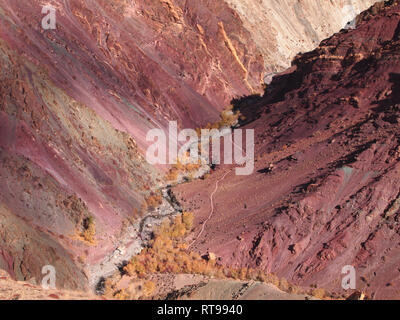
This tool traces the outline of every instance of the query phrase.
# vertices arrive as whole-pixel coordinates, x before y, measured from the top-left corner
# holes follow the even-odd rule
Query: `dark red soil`
[[[297,284],[322,288],[341,293],[342,266],[353,265],[357,272],[357,289],[366,291],[371,298],[400,298],[400,31],[400,5],[379,5],[363,14],[356,30],[343,31],[322,42],[319,48],[296,58],[291,69],[276,77],[262,98],[252,97],[237,102],[247,119],[243,127],[256,129],[256,170],[251,176],[236,176],[233,171],[222,181],[214,198],[215,212],[194,248],[202,253],[210,251],[216,254],[224,264],[264,269]],[[215,187],[215,181],[232,167],[220,166],[208,179],[179,186],[173,190],[185,208],[196,213],[196,225],[192,238],[196,236],[210,212],[210,195]]]

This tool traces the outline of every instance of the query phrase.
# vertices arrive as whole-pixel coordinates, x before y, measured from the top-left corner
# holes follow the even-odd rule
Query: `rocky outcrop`
[[[377,2],[373,0],[342,0],[338,1],[308,0],[303,1],[297,0],[225,0],[240,16],[245,28],[249,31],[254,41],[264,57],[266,73],[280,72],[289,67],[292,60],[297,53],[311,51],[323,40],[345,27],[349,27],[348,23],[353,21],[358,14]]]
[[[0,0],[0,202],[8,214],[1,233],[14,235],[31,234],[36,241],[25,240],[13,246],[5,235],[0,240],[0,265],[19,279],[37,277],[42,265],[57,264],[60,275],[77,274],[82,287],[89,275],[83,273],[117,249],[120,236],[137,217],[144,199],[164,183],[160,168],[150,167],[142,157],[146,146],[145,136],[149,129],[166,127],[169,120],[176,120],[181,127],[198,127],[218,118],[220,112],[233,98],[261,92],[264,73],[264,45],[256,40],[254,28],[246,27],[244,15],[230,7],[227,2],[202,0],[194,1],[161,0],[141,1],[111,0],[92,0],[46,1],[56,8],[56,30],[45,30],[41,27],[43,2],[38,0],[28,1]],[[38,250],[46,251],[57,244],[63,247],[49,255],[37,255]],[[68,281],[63,275],[60,285],[76,288],[75,279]],[[24,220],[27,224],[16,223],[10,232],[7,222]]]
[[[158,127],[165,127],[168,119],[178,120],[181,126],[194,127],[218,117],[219,111],[234,96],[240,96],[260,90],[263,69],[261,56],[250,42],[248,33],[236,21],[238,16],[222,2],[218,4],[202,1],[177,2],[173,1],[80,1],[48,1],[56,8],[57,30],[44,30],[41,26],[42,1],[21,1],[1,0],[0,5],[0,133],[0,202],[15,219],[24,219],[34,238],[43,236],[43,241],[36,242],[28,239],[19,245],[6,245],[10,239],[5,238],[1,248],[0,264],[18,279],[37,277],[42,265],[53,264],[65,258],[65,268],[59,274],[70,274],[72,281],[60,280],[58,285],[75,288],[73,272],[67,268],[69,261],[78,271],[99,262],[109,253],[115,251],[120,234],[137,216],[144,200],[162,181],[159,170],[148,165],[143,157],[146,131]],[[53,256],[46,257],[36,254],[38,250],[46,251],[53,242],[62,244],[72,257],[61,258],[62,248]],[[89,220],[96,224],[93,240],[82,237]],[[12,226],[15,239],[24,233],[24,228],[18,223]],[[3,222],[6,231],[9,227],[10,217]],[[38,228],[43,233],[35,233]],[[86,282],[80,279],[81,286]]]
[[[400,79],[399,48],[400,5],[393,1],[375,6],[361,15],[357,30],[345,30],[322,42],[316,50],[297,56],[291,69],[275,77],[262,98],[252,97],[236,102],[248,120],[242,126],[256,130],[256,169],[253,175],[245,177],[228,173],[213,198],[215,210],[204,231],[193,247],[201,253],[213,252],[221,259],[221,263],[234,266],[248,266],[275,273],[291,282],[307,287],[318,287],[342,294],[342,268],[347,265],[355,266],[357,289],[374,299],[399,298],[400,274],[398,263],[400,256],[400,201],[400,138],[399,134],[400,100],[399,92]],[[210,195],[218,179],[231,170],[230,166],[221,166],[209,179],[177,187],[174,192],[186,210],[195,210],[197,225],[193,233],[194,239],[210,213]]]

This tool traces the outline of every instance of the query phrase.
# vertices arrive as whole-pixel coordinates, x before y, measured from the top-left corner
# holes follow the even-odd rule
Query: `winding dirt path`
[[[219,179],[216,181],[215,188],[211,195],[210,196],[210,201],[211,209],[209,217],[205,220],[199,233],[195,239],[189,244],[189,248],[200,238],[205,229],[207,222],[212,218],[214,211],[214,200],[213,198],[215,194],[218,190],[219,184],[219,182],[223,181],[226,177],[232,170],[229,170]]]

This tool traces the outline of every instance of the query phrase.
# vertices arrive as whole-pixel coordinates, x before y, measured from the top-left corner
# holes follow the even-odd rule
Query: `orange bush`
[[[95,238],[96,230],[94,218],[91,216],[89,216],[89,217],[83,220],[83,231],[80,235],[81,238],[83,238],[83,240],[92,244],[96,243],[95,242]]]
[[[198,253],[188,251],[184,239],[187,234],[193,227],[193,214],[189,212],[185,212],[171,220],[164,222],[155,233],[154,238],[148,248],[143,249],[141,253],[133,258],[124,269],[129,275],[140,279],[144,279],[150,275],[157,273],[164,274],[168,273],[177,274],[181,273],[198,274],[223,279],[230,278],[238,280],[254,280],[266,283],[270,283],[284,291],[291,293],[298,293],[303,291],[297,287],[292,285],[285,279],[280,279],[274,274],[267,274],[262,270],[256,270],[244,267],[239,269],[221,266],[217,264],[216,260],[212,259],[207,260],[202,258]],[[313,295],[319,298],[323,298],[327,296],[322,289],[312,290]],[[149,284],[149,293],[153,286]]]
[[[162,197],[161,193],[153,193],[152,191],[151,195],[146,198],[146,201],[145,199],[148,208],[152,208],[153,209],[159,206],[162,202]]]

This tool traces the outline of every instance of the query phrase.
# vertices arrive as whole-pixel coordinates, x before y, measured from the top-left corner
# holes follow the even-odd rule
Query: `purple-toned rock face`
[[[214,191],[216,181],[232,168],[225,166],[221,167],[208,179],[175,188],[174,192],[187,210],[195,210],[197,226],[191,237],[195,240],[201,229],[205,230],[192,247],[203,253],[210,251],[221,257],[223,263],[235,266],[248,266],[264,269],[297,284],[328,289],[335,292],[342,292],[342,267],[352,264],[356,270],[357,289],[366,291],[371,298],[397,298],[400,286],[400,174],[400,65],[399,61],[400,43],[399,31],[400,21],[400,5],[380,4],[362,15],[356,30],[344,31],[322,42],[319,48],[296,58],[291,69],[276,77],[262,98],[244,99],[238,103],[247,119],[246,128],[254,128],[256,137],[256,169],[253,175],[245,177],[235,176],[234,171],[228,174],[213,197],[215,210],[211,219],[203,226],[210,213],[210,195]]]
[[[400,206],[398,160],[400,151],[398,138],[399,70],[397,59],[399,35],[399,5],[380,10],[381,5],[364,14],[357,29],[335,35],[313,52],[297,56],[292,68],[276,77],[262,99],[264,71],[273,72],[285,65],[284,60],[298,50],[310,47],[342,20],[314,30],[315,19],[307,20],[307,15],[314,15],[314,6],[307,1],[295,6],[291,24],[276,8],[266,39],[256,28],[260,12],[250,21],[252,6],[236,8],[240,0],[138,0],[48,0],[0,0],[0,267],[17,279],[42,278],[42,267],[51,264],[57,269],[57,286],[84,290],[93,278],[103,275],[92,272],[106,258],[113,262],[112,253],[125,251],[118,246],[122,238],[131,245],[140,235],[127,232],[138,220],[145,199],[164,184],[165,168],[150,166],[144,158],[147,132],[156,128],[167,129],[169,121],[177,121],[180,128],[198,128],[219,119],[220,113],[234,98],[249,97],[236,101],[246,118],[245,128],[256,129],[256,170],[253,175],[240,177],[228,174],[215,194],[215,213],[203,228],[200,224],[209,216],[210,195],[227,168],[222,165],[209,179],[179,186],[174,189],[183,206],[195,212],[197,224],[192,237],[195,249],[201,252],[211,249],[228,265],[249,266],[274,272],[302,285],[314,285],[337,290],[342,265],[352,264],[357,267],[359,284],[377,297],[391,297],[399,287],[397,265],[399,250],[398,210]],[[56,15],[56,30],[44,30],[42,5],[53,5]],[[344,6],[331,4],[324,9],[324,17],[331,15],[331,5],[340,13]],[[283,36],[286,27],[297,39],[295,45],[290,35]],[[302,33],[303,29],[307,41],[301,43]],[[195,238],[202,227],[201,237]]]
[[[158,168],[149,167],[143,156],[146,145],[145,136],[150,128],[167,128],[169,119],[177,121],[181,127],[199,127],[207,122],[218,119],[220,112],[233,98],[261,91],[263,59],[249,39],[236,13],[223,2],[197,1],[136,1],[130,4],[125,1],[48,1],[56,10],[56,30],[43,30],[42,25],[42,1],[0,0],[0,202],[7,219],[22,220],[11,227],[5,222],[0,229],[0,266],[19,278],[41,277],[41,266],[61,259],[60,255],[78,270],[87,265],[96,264],[108,253],[113,251],[124,226],[135,217],[144,199],[162,179]],[[92,216],[96,224],[95,242],[89,245],[79,237],[83,225]],[[71,270],[66,266],[58,285],[76,288],[85,286],[85,281],[73,279]],[[23,226],[30,227],[32,235],[24,235]],[[59,242],[64,249],[52,249]],[[35,245],[34,237],[40,238],[40,245]],[[46,259],[38,252],[48,252]]]
[[[42,30],[40,23],[42,18],[40,1],[1,1],[4,18],[2,22],[2,38],[11,49],[17,51],[23,58],[44,69],[52,82],[72,98],[86,105],[98,115],[110,122],[114,128],[130,133],[141,146],[145,145],[144,136],[148,128],[165,125],[166,119],[179,120],[182,125],[192,127],[217,118],[218,112],[234,97],[260,91],[263,68],[263,58],[246,39],[248,38],[235,13],[223,4],[212,4],[206,1],[172,3],[168,1],[141,1],[130,4],[124,1],[82,1],[75,0],[63,2],[52,1],[57,13],[57,30]],[[235,50],[234,54],[230,51],[231,47]],[[229,47],[230,42],[236,46]]]

